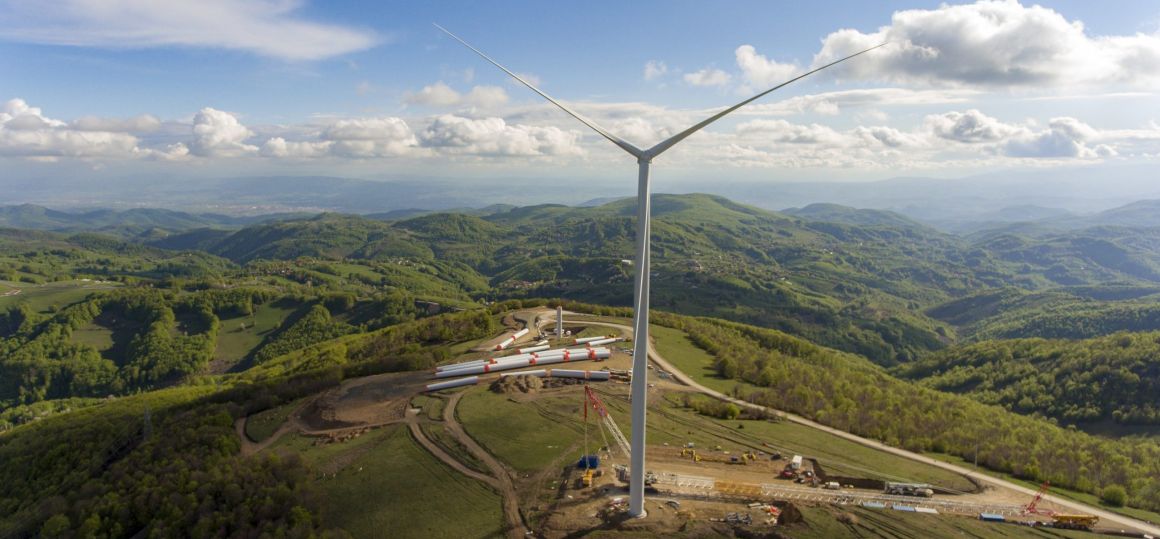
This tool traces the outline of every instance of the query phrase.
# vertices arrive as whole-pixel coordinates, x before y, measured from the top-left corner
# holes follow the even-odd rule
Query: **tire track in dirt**
[[[485,483],[498,490],[501,488],[497,481],[493,477],[483,474],[471,469],[444,451],[423,433],[418,421],[408,420],[408,427],[413,438],[430,453],[444,463],[459,472],[471,478]]]
[[[444,424],[447,430],[489,469],[494,478],[496,488],[502,494],[505,519],[509,527],[508,535],[513,538],[524,537],[524,532],[528,528],[519,509],[519,499],[511,476],[503,464],[465,432],[455,415],[456,406],[464,393],[459,391],[450,397],[443,411]]]

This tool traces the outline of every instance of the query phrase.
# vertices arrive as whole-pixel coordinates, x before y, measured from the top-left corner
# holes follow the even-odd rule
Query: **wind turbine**
[[[649,299],[651,214],[650,167],[652,160],[689,136],[743,106],[787,85],[820,71],[885,45],[880,44],[819,67],[786,81],[736,104],[647,149],[642,149],[614,135],[587,118],[569,108],[465,41],[438,24],[433,25],[568,114],[636,158],[638,163],[637,227],[634,286],[633,357],[631,396],[630,513],[634,517],[644,517],[645,444],[646,420]]]

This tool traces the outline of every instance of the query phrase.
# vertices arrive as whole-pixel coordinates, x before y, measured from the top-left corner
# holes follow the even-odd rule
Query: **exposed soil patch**
[[[410,372],[382,374],[348,381],[339,387],[323,393],[300,412],[297,419],[308,431],[330,430],[380,424],[403,419],[410,397],[420,391],[430,376],[427,372]]]

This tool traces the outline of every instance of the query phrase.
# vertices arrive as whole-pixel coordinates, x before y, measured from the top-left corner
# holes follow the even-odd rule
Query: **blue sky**
[[[521,2],[171,1],[125,0],[0,1],[0,166],[14,176],[73,175],[106,178],[139,173],[188,178],[203,175],[318,174],[367,178],[541,176],[608,178],[623,174],[632,160],[432,27],[438,22],[618,134],[641,145],[657,141],[734,102],[825,61],[885,40],[889,46],[775,93],[681,144],[658,164],[683,179],[725,173],[734,179],[876,179],[897,176],[954,176],[1013,169],[1155,163],[1160,152],[1160,3],[1116,2],[1113,9],[1096,2],[983,2],[945,5],[933,2],[633,2],[543,3]]]

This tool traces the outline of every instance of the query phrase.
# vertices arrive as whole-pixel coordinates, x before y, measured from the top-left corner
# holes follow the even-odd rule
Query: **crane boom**
[[[1024,509],[1023,514],[1037,514],[1051,516],[1055,514],[1055,512],[1047,509],[1039,509],[1037,506],[1047,491],[1050,485],[1049,481],[1044,481],[1034,497],[1028,505]]]
[[[590,386],[585,385],[585,392],[587,401],[591,405],[611,434],[618,445],[628,458],[631,454],[630,445],[625,437],[599,398],[591,388]]]

